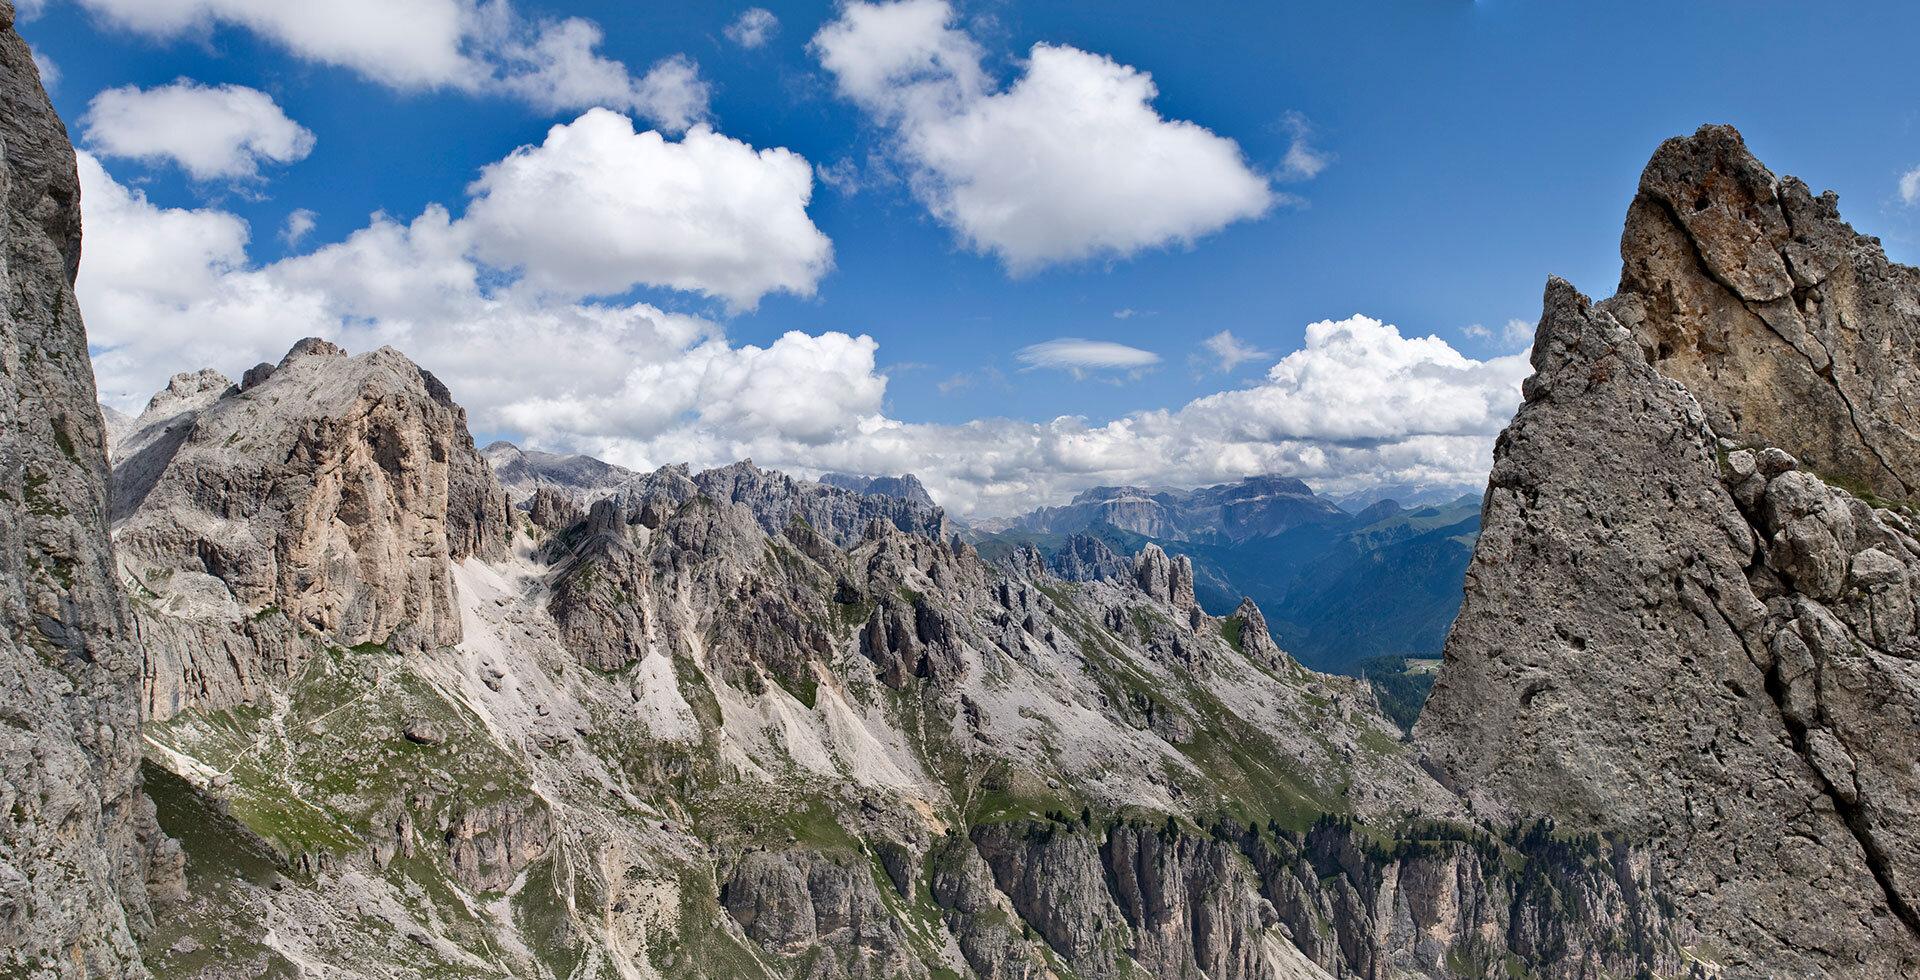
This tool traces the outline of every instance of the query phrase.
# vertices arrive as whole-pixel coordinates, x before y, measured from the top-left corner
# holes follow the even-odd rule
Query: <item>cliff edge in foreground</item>
[[[1656,852],[1655,876],[1703,934],[1699,955],[1739,976],[1912,976],[1920,964],[1920,838],[1911,817],[1920,801],[1920,649],[1910,582],[1920,575],[1920,545],[1912,515],[1866,493],[1900,496],[1911,486],[1917,277],[1839,221],[1832,195],[1814,199],[1797,179],[1775,180],[1728,127],[1705,127],[1692,137],[1667,141],[1654,156],[1628,218],[1621,295],[1595,306],[1560,279],[1549,282],[1523,406],[1498,442],[1477,547],[1443,669],[1416,733],[1447,778],[1486,813],[1551,815],[1564,830],[1622,832]]]
[[[13,31],[14,6],[0,0],[0,201],[4,201],[4,267],[0,269],[0,555],[0,976],[145,977],[132,935],[150,922],[146,878],[168,889],[178,872],[179,848],[161,837],[140,783],[139,659],[125,597],[114,578],[103,426],[84,331],[72,288],[80,251],[79,186],[73,149],[43,90],[27,44]]]

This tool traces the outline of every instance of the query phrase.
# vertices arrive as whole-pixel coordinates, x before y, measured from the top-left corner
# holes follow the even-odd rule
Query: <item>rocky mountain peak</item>
[[[1728,126],[1702,126],[1695,134],[1663,142],[1645,169],[1621,239],[1623,269],[1619,293],[1608,304],[1662,374],[1682,382],[1701,404],[1718,435],[1743,443],[1781,447],[1816,471],[1898,502],[1920,489],[1920,271],[1888,262],[1877,239],[1858,234],[1840,218],[1836,195],[1815,196],[1802,180],[1776,176],[1750,153],[1738,131]]]
[[[1354,515],[1356,523],[1363,526],[1391,518],[1403,512],[1404,508],[1396,500],[1384,499],[1373,503],[1367,506]]]
[[[192,657],[195,650],[242,648],[248,655],[224,660],[293,669],[295,650],[259,651],[254,617],[278,615],[337,644],[384,643],[413,648],[459,642],[462,628],[453,592],[452,565],[471,556],[503,558],[510,533],[506,496],[473,446],[464,415],[439,382],[391,347],[353,356],[325,340],[302,340],[269,372],[254,371],[246,388],[221,387],[217,374],[182,375],[142,418],[116,458],[117,538],[129,573],[157,598],[142,607],[142,625],[157,631],[191,629],[201,642],[156,644]],[[238,675],[218,658],[211,664],[166,664],[154,669],[174,683],[153,684],[151,710],[162,717],[188,704],[249,699],[265,678]]]
[[[862,494],[875,495],[899,498],[929,508],[936,506],[935,501],[918,478],[911,473],[898,476],[866,477],[835,473],[826,473],[821,476],[818,482]]]
[[[217,370],[207,368],[197,372],[176,374],[166,387],[152,396],[142,414],[159,418],[168,417],[200,409],[228,393],[234,388],[233,384]]]
[[[277,366],[283,368],[297,360],[308,357],[331,357],[342,358],[347,357],[347,352],[337,345],[322,338],[308,337],[295,343]],[[381,348],[386,351],[392,351],[392,348]]]
[[[1133,570],[1135,584],[1149,596],[1168,605],[1183,615],[1193,614],[1197,625],[1199,608],[1195,598],[1192,560],[1186,555],[1171,557],[1157,544],[1149,543],[1135,556]]]
[[[1620,832],[1651,843],[1653,869],[1730,975],[1906,977],[1920,967],[1920,841],[1909,819],[1920,799],[1913,771],[1920,688],[1912,662],[1920,653],[1911,583],[1920,577],[1920,546],[1911,514],[1869,494],[1904,492],[1914,380],[1912,332],[1920,302],[1914,271],[1886,263],[1876,243],[1840,225],[1831,196],[1814,200],[1798,180],[1772,178],[1728,127],[1708,127],[1659,148],[1628,215],[1621,293],[1595,305],[1560,278],[1548,282],[1522,406],[1498,441],[1464,602],[1446,645],[1445,663],[1415,732],[1440,772],[1485,814],[1552,818],[1566,832]]]
[[[523,504],[533,498],[539,489],[547,488],[571,498],[578,505],[585,506],[638,475],[631,470],[585,455],[564,455],[522,448],[508,441],[495,441],[481,451],[499,481],[515,501]]]

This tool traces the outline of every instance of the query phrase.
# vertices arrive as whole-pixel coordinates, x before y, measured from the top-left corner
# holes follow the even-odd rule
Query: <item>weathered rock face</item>
[[[1245,653],[1248,657],[1272,670],[1283,670],[1292,660],[1272,638],[1265,616],[1252,598],[1243,598],[1242,602],[1227,622],[1228,635]]]
[[[1011,912],[1082,977],[1130,976],[1135,968],[1155,977],[1230,980],[1286,976],[1390,977],[1528,975],[1565,980],[1595,976],[1682,975],[1680,923],[1652,896],[1648,855],[1619,840],[1561,834],[1545,823],[1515,826],[1499,836],[1461,825],[1415,823],[1389,842],[1345,819],[1325,818],[1306,831],[1218,823],[1202,831],[1173,822],[1155,827],[1127,819],[1101,826],[1058,813],[1049,819],[984,826],[973,830],[969,849],[949,843],[934,850],[931,890],[980,976],[1029,976],[1031,949],[997,926]]]
[[[1150,596],[1167,604],[1183,615],[1197,613],[1199,608],[1195,599],[1193,566],[1188,556],[1169,557],[1157,544],[1147,544],[1134,559],[1133,576],[1138,587]]]
[[[682,466],[668,467],[633,481],[596,502],[585,518],[560,531],[543,547],[543,555],[567,569],[556,581],[548,606],[568,647],[587,665],[615,671],[641,658],[667,635],[688,629],[687,598],[700,611],[734,607],[739,612],[709,625],[727,662],[726,677],[735,681],[754,673],[746,665],[768,666],[779,678],[810,684],[805,665],[832,646],[825,626],[855,603],[850,593],[837,597],[833,580],[813,581],[819,567],[789,561],[755,573],[770,538],[818,562],[836,564],[842,547],[894,537],[913,543],[877,549],[875,555],[926,551],[905,557],[917,575],[947,574],[954,556],[943,512],[896,498],[861,494],[791,478],[742,463],[693,475]],[[900,661],[908,677],[933,668],[923,659],[926,642],[942,649],[939,612],[896,591],[882,591],[871,600],[873,622],[862,636],[863,647],[876,662]],[[934,553],[944,557],[941,572],[934,572]],[[880,577],[868,568],[860,578]]]
[[[1049,564],[1054,574],[1067,581],[1110,581],[1123,579],[1131,575],[1131,562],[1117,554],[1098,538],[1080,534],[1074,534],[1069,536],[1061,551]]]
[[[1690,137],[1677,137],[1660,146],[1644,173],[1622,237],[1623,279],[1611,308],[1661,374],[1683,383],[1700,403],[1716,435],[1745,444],[1781,447],[1821,474],[1860,485],[1889,500],[1904,500],[1920,488],[1920,271],[1888,262],[1877,239],[1856,234],[1840,217],[1833,193],[1817,197],[1796,177],[1777,178],[1748,152],[1737,130],[1707,125]]]
[[[849,490],[858,494],[883,496],[902,499],[926,508],[934,508],[936,503],[923,484],[912,473],[896,477],[865,477],[834,473],[822,474],[818,482],[824,485]]]
[[[189,704],[216,707],[253,699],[265,677],[282,676],[298,665],[300,651],[284,631],[255,624],[284,617],[295,629],[341,645],[390,644],[409,649],[458,643],[462,632],[452,584],[452,564],[471,556],[502,557],[510,531],[506,495],[472,445],[463,413],[441,383],[390,348],[352,357],[326,341],[306,340],[273,369],[252,369],[248,388],[233,388],[212,372],[181,376],[154,401],[116,459],[116,537],[125,567],[149,598],[137,607],[149,651],[149,712],[165,718]]]
[[[748,936],[776,956],[805,962],[811,975],[880,980],[928,977],[927,965],[910,953],[907,935],[883,902],[870,867],[864,861],[836,860],[812,851],[753,851],[743,856],[734,868],[721,894],[722,905]]]
[[[760,470],[749,460],[697,474],[691,479],[697,494],[746,507],[767,534],[782,533],[797,516],[833,543],[845,546],[862,537],[876,521],[904,532],[944,541],[951,533],[943,510],[913,495],[896,496],[861,493],[827,485],[798,480],[781,473]],[[653,485],[635,484],[635,489],[649,496],[655,492]]]
[[[563,530],[584,518],[584,512],[578,503],[557,488],[543,485],[539,487],[527,503],[528,518],[534,526],[550,530]]]
[[[1910,817],[1920,800],[1913,764],[1920,738],[1920,684],[1910,586],[1920,561],[1909,518],[1873,507],[1805,473],[1782,451],[1722,453],[1710,416],[1679,381],[1661,376],[1616,313],[1635,298],[1594,305],[1557,279],[1549,285],[1523,406],[1499,442],[1465,601],[1416,736],[1482,814],[1551,814],[1568,830],[1616,832],[1650,847],[1654,876],[1701,931],[1709,955],[1753,975],[1897,977],[1920,970],[1920,847]]]
[[[79,186],[72,148],[44,93],[27,44],[13,31],[14,7],[0,0],[0,194],[4,202],[4,267],[0,269],[0,570],[0,815],[0,974],[72,977],[144,977],[132,934],[150,924],[147,878],[166,889],[179,870],[179,849],[161,837],[140,783],[139,655],[107,532],[108,484],[104,433],[82,324],[72,288],[80,256]]]
[[[444,836],[448,851],[449,863],[456,881],[474,892],[507,890],[522,869],[545,854],[554,834],[547,808],[534,800],[518,799],[458,810],[451,815]]]

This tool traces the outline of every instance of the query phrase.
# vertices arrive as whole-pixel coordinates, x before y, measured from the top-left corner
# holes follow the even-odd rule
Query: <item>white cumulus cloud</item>
[[[837,438],[813,444],[726,429],[667,430],[649,436],[604,431],[568,445],[640,468],[686,458],[701,466],[748,457],[763,465],[800,472],[916,473],[942,503],[961,516],[996,517],[1060,502],[1090,486],[1106,484],[1199,486],[1268,473],[1295,475],[1321,490],[1342,491],[1381,483],[1484,484],[1495,438],[1520,402],[1520,383],[1530,370],[1525,353],[1482,361],[1465,357],[1436,337],[1405,337],[1393,326],[1362,316],[1310,325],[1303,347],[1277,362],[1258,385],[1201,397],[1178,408],[1138,412],[1105,421],[1069,416],[1039,422],[991,417],[960,424],[906,423],[872,410],[844,426]]]
[[[874,371],[872,340],[838,333],[789,334],[764,347],[731,345],[719,324],[641,304],[575,302],[501,278],[475,257],[476,228],[435,204],[407,224],[380,215],[342,241],[268,265],[250,262],[246,223],[223,210],[164,209],[111,177],[90,153],[79,153],[88,247],[76,288],[87,322],[103,401],[134,412],[176,371],[212,365],[233,377],[258,361],[276,361],[300,336],[326,336],[353,350],[395,345],[448,382],[481,432],[510,430],[538,443],[573,444],[615,433],[650,436],[681,454],[721,443],[711,432],[802,446],[830,438],[878,411],[886,377]]]
[[[167,85],[146,89],[128,86],[104,90],[93,98],[83,119],[83,140],[90,150],[106,156],[175,163],[197,180],[256,178],[261,162],[287,164],[306,158],[315,144],[315,134],[291,120],[267,93],[239,85],[209,86],[184,78]]]
[[[1164,119],[1151,105],[1158,92],[1150,75],[1106,57],[1063,45],[1035,44],[1023,75],[1003,91],[982,69],[983,53],[971,36],[951,26],[955,14],[945,0],[904,0],[883,4],[852,2],[814,37],[811,47],[842,92],[891,131],[916,197],[972,249],[999,257],[1016,276],[1052,264],[1105,256],[1127,257],[1147,248],[1188,244],[1231,223],[1264,215],[1277,200],[1268,179],[1250,168],[1237,144],[1191,122]]]
[[[544,109],[558,111],[603,106],[643,115],[675,133],[707,117],[707,88],[690,74],[692,63],[680,55],[663,61],[636,81],[623,63],[596,53],[603,36],[599,26],[583,18],[535,19],[522,16],[505,0],[333,0],[323,3],[276,0],[78,0],[105,23],[154,37],[203,36],[218,24],[248,29],[308,61],[345,68],[377,82],[404,90],[439,88],[512,94]]]
[[[777,34],[779,26],[778,18],[769,10],[759,7],[753,7],[744,11],[722,31],[728,39],[744,48],[753,49],[761,47]]]
[[[1319,321],[1306,327],[1305,346],[1281,359],[1269,371],[1263,385],[1200,398],[1181,411],[1190,419],[1208,419],[1222,430],[1258,441],[1309,439],[1340,443],[1363,443],[1470,432],[1492,435],[1506,424],[1518,402],[1518,384],[1531,369],[1525,353],[1484,361],[1467,358],[1437,336],[1404,338],[1395,326],[1358,314],[1341,321]]]
[[[1903,203],[1910,206],[1920,202],[1920,167],[1916,167],[1901,176],[1898,182],[1898,192]]]
[[[523,148],[485,168],[470,190],[476,197],[467,212],[480,256],[498,266],[522,270],[530,284],[573,295],[616,295],[638,284],[664,286],[719,297],[736,309],[751,308],[770,290],[810,296],[831,264],[831,243],[808,218],[814,171],[805,159],[786,149],[757,149],[699,125],[674,143],[653,132],[636,133],[627,117],[595,108],[569,124],[552,127],[543,145]]]
[[[499,49],[508,69],[497,82],[502,88],[543,109],[555,112],[595,105],[633,112],[654,121],[664,131],[678,134],[707,118],[710,90],[692,59],[680,54],[658,61],[641,79],[633,79],[623,64],[595,52],[603,37],[599,26],[575,17],[557,23],[531,37],[509,41]]]

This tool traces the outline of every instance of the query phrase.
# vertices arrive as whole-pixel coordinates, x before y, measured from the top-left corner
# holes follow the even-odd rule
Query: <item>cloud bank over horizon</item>
[[[543,169],[593,157],[565,144],[583,131],[621,143],[643,138],[612,113],[591,113],[485,171],[464,216],[434,204],[406,223],[381,214],[344,239],[268,264],[253,262],[246,222],[217,208],[169,209],[115,179],[92,154],[80,153],[88,248],[77,288],[90,331],[103,401],[131,414],[175,372],[213,366],[234,378],[253,362],[277,360],[301,336],[324,336],[354,351],[393,345],[449,383],[479,432],[509,434],[533,448],[589,454],[640,470],[681,461],[703,468],[742,459],[794,472],[915,473],[958,516],[989,517],[1021,512],[1098,484],[1198,485],[1282,472],[1332,490],[1377,483],[1472,483],[1484,478],[1494,437],[1518,404],[1526,352],[1482,361],[1466,357],[1438,337],[1412,337],[1365,315],[1313,323],[1302,348],[1279,358],[1256,384],[1199,397],[1178,408],[1137,411],[1103,420],[1068,415],[1042,421],[987,417],[957,424],[910,422],[890,416],[878,342],[862,333],[789,331],[766,346],[732,343],[721,323],[640,303],[590,298],[622,287],[618,278],[502,277],[497,256],[536,255],[539,245],[514,244],[526,215],[567,210],[578,185],[542,179]],[[1154,363],[1159,355],[1120,345],[1062,338],[1031,357],[1036,366],[1129,368]],[[687,141],[720,140],[752,179],[762,157],[743,144],[694,131]],[[770,166],[789,203],[807,165],[776,157]],[[620,249],[619,235],[574,224],[586,248]],[[734,271],[723,264],[704,291],[725,297]],[[778,264],[755,281],[763,287],[789,273]],[[814,254],[811,236],[799,234],[801,258]],[[623,204],[644,216],[645,194]],[[662,142],[634,158],[684,144]]]

